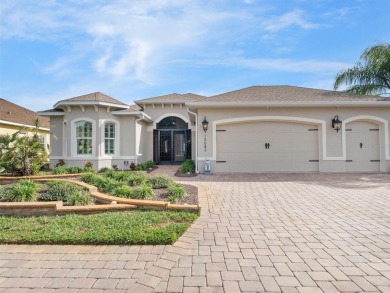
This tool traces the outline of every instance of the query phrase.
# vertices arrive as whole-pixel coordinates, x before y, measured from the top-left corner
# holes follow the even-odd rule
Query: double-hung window
[[[108,155],[114,155],[115,153],[115,145],[116,131],[116,127],[115,123],[109,122],[110,123],[105,123],[104,129],[105,145],[105,154]]]
[[[80,121],[76,123],[76,135],[77,151],[77,155],[92,155],[92,123],[87,121]]]

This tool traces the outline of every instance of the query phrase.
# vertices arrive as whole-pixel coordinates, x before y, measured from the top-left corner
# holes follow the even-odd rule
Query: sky
[[[130,105],[135,100],[172,93],[192,93],[209,96],[255,85],[289,85],[332,90],[335,75],[341,70],[351,67],[357,62],[364,49],[378,43],[387,43],[390,39],[390,1],[384,0],[161,0],[0,0],[0,97],[35,111],[50,109],[57,101],[94,92],[101,92]]]

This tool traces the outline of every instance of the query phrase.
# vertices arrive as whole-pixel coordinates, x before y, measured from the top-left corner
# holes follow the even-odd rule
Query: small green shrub
[[[167,188],[168,186],[174,182],[172,179],[166,176],[153,176],[148,179],[148,183],[152,186],[153,189],[163,188]]]
[[[89,184],[94,185],[92,184],[96,177],[100,177],[99,176],[92,173],[87,173],[89,174],[84,174],[80,176],[81,181],[82,181]]]
[[[146,182],[148,178],[147,174],[144,172],[135,172],[133,173],[129,173],[131,176],[128,181],[128,185],[129,184],[132,186],[137,186],[146,183]]]
[[[147,199],[153,197],[153,191],[151,186],[146,184],[142,184],[135,188],[133,193],[132,198],[141,199]]]
[[[111,169],[107,167],[105,167],[101,168],[98,172],[99,173],[105,173],[109,171],[111,171]]]
[[[73,194],[69,195],[66,200],[66,203],[69,205],[75,206],[84,205],[88,205],[92,202],[92,198],[88,191],[81,191],[80,192]]]
[[[186,192],[184,188],[180,185],[176,183],[175,184],[171,184],[167,189],[167,193],[168,197],[167,198],[169,202],[175,203],[179,201],[185,194]]]
[[[67,172],[64,167],[60,166],[56,166],[52,171],[53,174],[56,175],[65,174]]]
[[[5,200],[7,200],[9,196],[10,192],[12,188],[11,186],[7,185],[0,185],[0,201]]]
[[[114,180],[119,181],[117,182],[122,182],[127,183],[131,180],[132,176],[133,175],[127,172],[109,172],[111,173],[106,173],[105,176],[106,176],[113,179]]]
[[[112,192],[113,197],[114,196],[125,198],[131,198],[131,197],[133,193],[132,189],[125,185],[123,185],[118,187]]]
[[[155,162],[151,160],[148,161],[144,163],[144,164],[146,168],[146,169],[153,168],[156,166]]]
[[[48,201],[62,201],[69,205],[87,205],[91,203],[92,199],[88,191],[83,188],[83,187],[73,184],[69,182],[59,181],[51,181],[46,184],[50,187],[49,188],[46,193],[42,194],[40,197],[41,200]]]
[[[187,160],[183,162],[180,168],[180,172],[184,174],[189,173],[194,173],[195,171],[195,162],[192,160]]]
[[[118,165],[117,164],[113,164],[112,167],[113,170],[117,171],[118,169]]]
[[[65,168],[66,173],[71,174],[75,174],[82,173],[84,172],[84,168],[76,166],[70,166]]]
[[[154,168],[156,165],[154,161],[150,160],[149,161],[135,165],[134,168],[135,171],[145,171],[149,169],[150,168]]]
[[[13,202],[26,202],[35,201],[36,199],[36,192],[38,188],[37,184],[29,180],[21,180],[13,186],[9,191],[7,194],[7,200]]]
[[[92,168],[87,167],[83,168],[83,171],[81,172],[88,173],[95,173],[95,170]]]

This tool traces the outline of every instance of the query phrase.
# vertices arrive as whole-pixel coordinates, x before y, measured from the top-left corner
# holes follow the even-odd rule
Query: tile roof
[[[173,93],[174,94],[163,95],[135,101],[135,103],[139,104],[158,103],[182,103],[189,102],[202,101],[207,98],[205,97],[200,95],[189,93],[185,94],[181,94]]]
[[[353,94],[339,91],[334,91],[308,88],[283,85],[285,86],[254,86],[221,94],[213,96],[203,100],[202,102],[222,102],[277,102],[314,102],[361,101],[390,101],[390,99],[378,96],[373,96]]]
[[[111,97],[104,94],[100,92],[94,92],[96,93],[92,93],[75,97],[67,99],[62,100],[57,103],[69,102],[78,101],[93,101],[109,103],[113,104],[117,104],[123,106],[128,106],[128,105]]]
[[[0,120],[6,121],[8,122],[21,124],[31,126],[33,126],[33,123],[36,118],[39,117],[40,122],[40,126],[44,128],[49,128],[50,126],[49,122],[49,118],[39,116],[35,112],[13,103],[1,98],[0,99]]]

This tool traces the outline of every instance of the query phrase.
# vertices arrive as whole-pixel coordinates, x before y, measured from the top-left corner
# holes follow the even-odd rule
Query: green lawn
[[[78,244],[125,244],[129,245],[138,244],[172,244],[185,232],[188,227],[199,215],[191,212],[136,210],[137,211],[116,212],[112,212],[90,215],[76,215],[30,217],[26,218],[6,217],[0,217],[0,243],[5,244]]]

